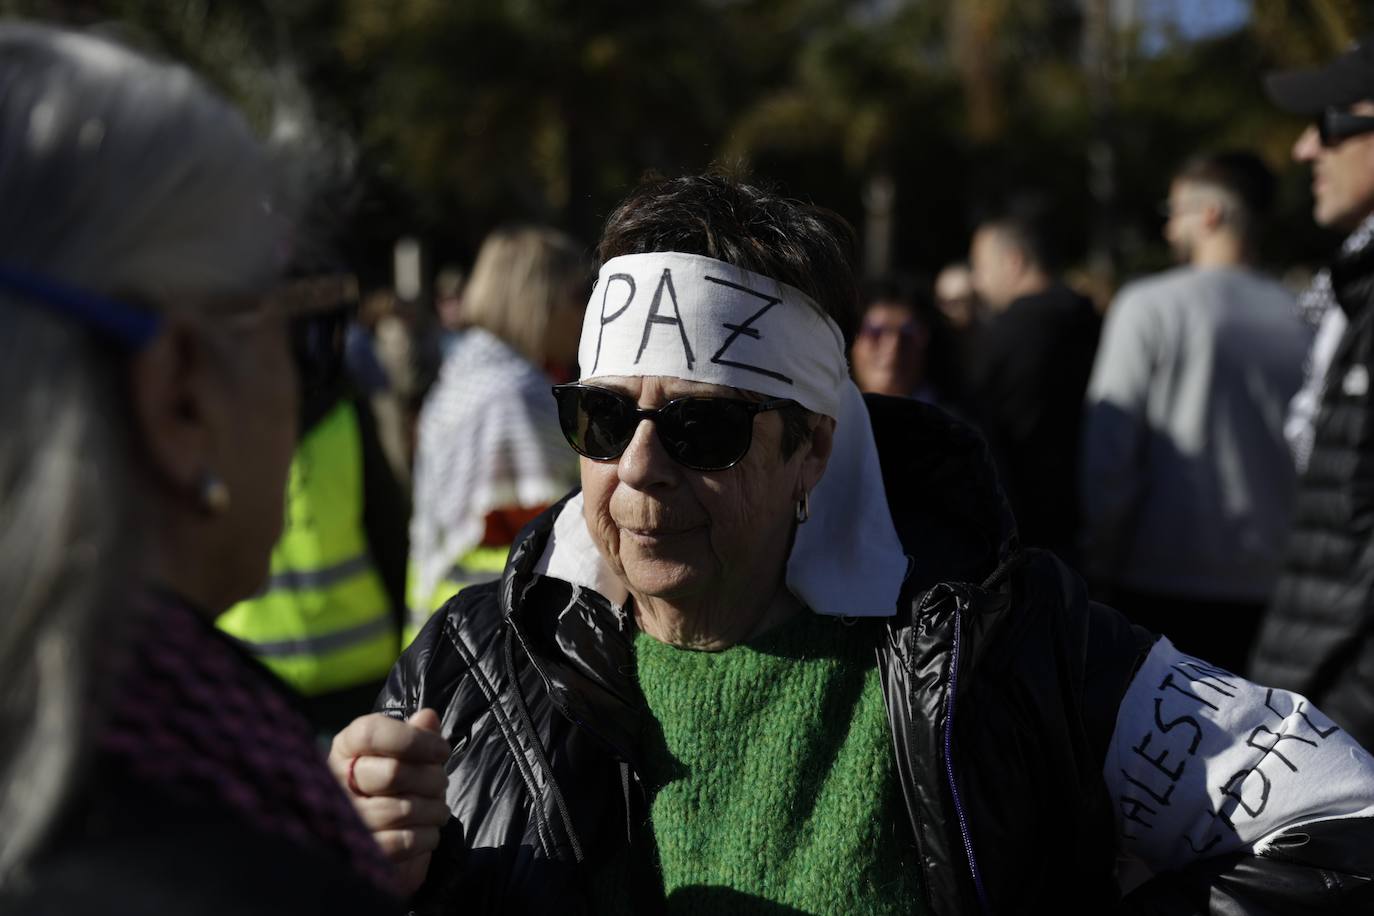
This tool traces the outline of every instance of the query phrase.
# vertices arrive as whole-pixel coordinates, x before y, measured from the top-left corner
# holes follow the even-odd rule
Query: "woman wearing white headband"
[[[979,438],[936,410],[904,400],[859,397],[843,361],[855,316],[849,230],[837,218],[725,178],[707,177],[648,183],[612,214],[599,248],[604,264],[583,321],[580,383],[554,389],[566,438],[582,456],[582,489],[533,523],[514,548],[501,582],[469,589],[435,615],[394,671],[376,716],[361,718],[337,738],[330,761],[366,821],[410,878],[417,911],[548,912],[1109,912],[1118,905],[1117,854],[1129,853],[1160,874],[1131,898],[1160,912],[1193,912],[1186,901],[1199,892],[1245,903],[1285,889],[1289,901],[1329,903],[1337,898],[1315,864],[1370,881],[1374,870],[1349,837],[1369,835],[1374,801],[1374,761],[1297,696],[1261,689],[1190,658],[1087,598],[1078,577],[1048,554],[1021,551]],[[434,774],[408,751],[419,732],[399,721],[424,705],[440,709],[450,750],[442,807],[418,788]],[[1343,838],[1306,859],[1282,852],[1322,834]]]

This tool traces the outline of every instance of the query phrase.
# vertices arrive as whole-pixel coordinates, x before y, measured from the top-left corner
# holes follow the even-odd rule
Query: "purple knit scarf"
[[[161,596],[146,598],[133,650],[134,657],[119,680],[113,706],[97,746],[126,767],[134,777],[156,784],[178,800],[227,808],[258,830],[287,837],[302,846],[334,856],[390,894],[393,890],[393,871],[324,763],[310,726],[283,693],[283,686],[207,621],[180,602]]]

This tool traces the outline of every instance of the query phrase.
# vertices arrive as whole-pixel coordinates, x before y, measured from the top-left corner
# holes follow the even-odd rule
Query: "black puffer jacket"
[[[1300,480],[1283,569],[1253,657],[1250,673],[1253,680],[1303,693],[1367,748],[1374,748],[1374,247],[1337,262],[1332,268],[1333,287],[1350,323],[1329,368],[1309,463]]]
[[[898,532],[914,562],[895,619],[856,622],[886,629],[877,654],[909,823],[917,844],[925,888],[933,913],[1106,913],[1117,908],[1114,812],[1101,774],[1120,699],[1154,638],[1087,598],[1079,578],[1048,554],[1017,555],[1012,524],[980,438],[938,411],[910,401],[871,398],[869,404]],[[443,733],[452,745],[447,799],[453,815],[415,905],[418,912],[588,913],[588,873],[602,863],[629,855],[636,881],[628,891],[634,913],[662,912],[664,904],[646,828],[648,803],[637,757],[638,734],[651,723],[634,675],[633,623],[594,592],[533,574],[559,506],[523,533],[500,584],[466,590],[435,615],[395,669],[377,708],[399,718],[427,705],[441,710]],[[1237,899],[1216,890],[1218,873],[1233,874],[1230,861],[1176,879],[1140,900],[1139,912],[1206,913],[1207,901]],[[1291,886],[1306,898],[1326,892],[1321,877],[1295,865]],[[1241,891],[1264,878],[1239,880]]]

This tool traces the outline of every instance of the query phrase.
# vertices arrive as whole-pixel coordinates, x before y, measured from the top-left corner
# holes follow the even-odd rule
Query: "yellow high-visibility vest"
[[[402,639],[403,648],[408,646],[433,614],[451,598],[467,586],[501,579],[510,549],[510,545],[500,546],[479,546],[472,549],[450,568],[429,596],[420,594],[417,571],[413,563],[408,571],[407,594],[407,619]]]
[[[218,618],[217,626],[238,639],[282,679],[309,697],[383,679],[399,655],[399,635],[384,585],[371,560],[363,525],[364,498],[361,436],[354,406],[343,400],[300,441],[290,468],[286,522],[281,538],[272,551],[269,581],[263,594],[233,606]]]

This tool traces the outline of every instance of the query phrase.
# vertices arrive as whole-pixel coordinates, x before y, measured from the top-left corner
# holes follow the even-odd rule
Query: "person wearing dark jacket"
[[[298,377],[287,329],[315,303],[283,280],[285,252],[299,240],[293,184],[239,114],[190,73],[94,36],[0,19],[0,386],[0,653],[4,702],[0,763],[0,913],[65,916],[162,913],[373,914],[397,911],[392,869],[324,764],[310,725],[280,681],[213,625],[215,614],[261,587],[283,516],[283,493],[296,435]]]
[[[1324,68],[1273,74],[1265,86],[1279,107],[1315,118],[1294,143],[1293,158],[1313,165],[1314,218],[1320,225],[1350,232],[1329,267],[1318,273],[1302,300],[1306,309],[1323,315],[1309,362],[1314,379],[1293,401],[1297,421],[1290,437],[1302,468],[1282,570],[1250,664],[1253,677],[1306,693],[1366,747],[1374,747],[1374,508],[1374,403],[1369,384],[1374,365],[1374,142],[1374,39],[1373,35]]]
[[[991,313],[973,341],[970,358],[968,399],[971,415],[990,442],[1026,545],[1048,548],[1073,561],[1080,520],[1077,471],[1084,398],[1096,350],[1101,321],[1090,300],[1065,286],[1057,276],[1057,259],[1049,240],[1048,213],[1038,198],[1022,198],[1002,213],[984,221],[973,235],[970,253],[973,281],[979,298]]]
[[[580,383],[554,388],[565,437],[582,456],[582,487],[527,526],[499,582],[466,589],[434,616],[394,669],[374,715],[357,720],[336,739],[330,765],[408,877],[416,913],[851,912],[857,913],[1110,912],[1118,906],[1117,855],[1133,855],[1156,873],[1128,898],[1134,912],[1193,913],[1198,898],[1250,912],[1290,912],[1294,905],[1348,913],[1372,902],[1374,870],[1362,845],[1374,829],[1374,761],[1300,697],[1257,687],[1190,657],[1088,598],[1079,577],[1048,552],[1023,551],[981,438],[937,409],[909,400],[859,395],[843,358],[856,321],[849,228],[837,217],[719,176],[648,182],[610,217],[599,251],[604,263],[582,327]],[[427,707],[438,709],[451,750],[443,791],[427,795],[401,720]]]

